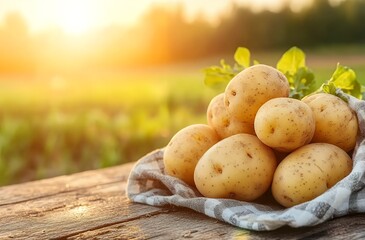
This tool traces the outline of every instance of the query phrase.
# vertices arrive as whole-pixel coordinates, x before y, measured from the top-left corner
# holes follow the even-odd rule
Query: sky
[[[8,12],[17,12],[22,14],[26,20],[30,31],[33,32],[40,32],[56,26],[62,28],[65,32],[73,34],[86,32],[93,29],[115,24],[129,26],[133,25],[147,10],[152,5],[157,4],[169,6],[177,3],[181,4],[185,7],[186,13],[188,19],[195,19],[193,18],[202,13],[205,18],[213,23],[217,20],[217,17],[224,13],[234,3],[248,6],[257,11],[265,9],[276,11],[281,7],[284,2],[296,2],[296,7],[308,4],[312,0],[134,0],[36,0],[0,0],[0,25]]]

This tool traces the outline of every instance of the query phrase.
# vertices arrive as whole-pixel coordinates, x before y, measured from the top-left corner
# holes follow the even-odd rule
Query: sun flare
[[[60,1],[57,5],[57,14],[53,17],[55,17],[55,23],[63,29],[66,33],[73,34],[81,34],[86,32],[90,30],[94,27],[95,23],[95,18],[96,8],[91,4],[86,1],[79,0],[77,1]]]

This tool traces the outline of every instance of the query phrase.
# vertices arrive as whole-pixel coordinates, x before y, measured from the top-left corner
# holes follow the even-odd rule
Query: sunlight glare
[[[185,15],[188,21],[192,21],[198,17],[202,17],[210,22],[214,24],[219,22],[219,18],[225,14],[229,14],[230,7],[239,6],[249,7],[256,12],[267,10],[278,12],[284,5],[288,4],[292,10],[297,11],[304,7],[308,6],[315,0],[231,0],[227,1],[215,0],[140,0],[136,1],[116,0],[100,1],[102,0],[79,0],[75,1],[69,0],[29,0],[24,2],[11,0],[0,0],[0,21],[6,14],[15,10],[23,15],[27,19],[27,23],[31,32],[40,32],[57,26],[68,34],[74,35],[82,34],[98,28],[115,25],[131,26],[138,23],[141,18],[149,9],[153,4],[168,5],[181,4],[186,10]],[[329,0],[332,6],[346,0]]]
[[[95,20],[96,8],[89,2],[85,0],[80,0],[76,1],[57,1],[57,12],[55,18],[55,23],[63,29],[66,33],[73,34],[81,34],[91,30],[92,27],[95,26]]]
[[[89,208],[88,206],[77,206],[69,210],[69,214],[74,217],[80,217],[88,212]]]
[[[253,1],[244,1],[247,2],[248,6],[250,6],[253,11],[258,12],[263,10],[266,9],[276,12],[278,11],[283,7],[284,1],[276,0],[257,0]]]
[[[254,11],[254,12],[258,12],[262,11],[267,10],[274,12],[278,12],[283,9],[284,5],[289,5],[290,9],[296,12],[299,11],[304,8],[310,6],[313,2],[313,0],[254,0],[256,1],[248,0],[235,0],[239,5],[243,6],[248,7]],[[336,1],[342,1],[340,0],[333,0]]]

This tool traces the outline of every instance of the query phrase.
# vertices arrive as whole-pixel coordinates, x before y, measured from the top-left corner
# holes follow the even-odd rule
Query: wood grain
[[[169,207],[159,208],[130,202],[125,195],[125,189],[127,178],[133,163],[112,167],[112,168],[90,171],[38,181],[4,187],[0,188],[0,239],[138,239],[329,239],[365,239],[365,214],[359,214],[335,219],[314,227],[296,229],[288,227],[268,232],[257,232],[240,229],[185,208]]]

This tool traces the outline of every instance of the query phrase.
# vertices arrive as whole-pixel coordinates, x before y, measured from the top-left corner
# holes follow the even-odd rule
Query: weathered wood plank
[[[98,185],[106,184],[119,181],[126,181],[131,168],[133,167],[134,163],[129,163],[123,165],[104,169],[87,171],[71,175],[61,176],[49,179],[42,180],[19,184],[2,187],[0,187],[0,206],[10,204],[27,201],[33,199],[45,197],[55,194],[73,191],[83,188],[86,188]]]
[[[87,239],[178,239],[184,239],[188,238],[193,239],[272,239],[276,240],[287,239],[342,239],[345,237],[349,239],[364,239],[365,233],[363,230],[365,226],[365,215],[355,215],[348,217],[336,219],[315,227],[301,228],[297,229],[286,227],[274,231],[266,232],[256,232],[240,229],[186,209],[180,208],[173,212],[164,212],[151,216],[144,216],[135,220],[89,231],[72,236],[68,239],[76,240]]]
[[[135,220],[86,232],[69,237],[70,240],[93,239],[232,239],[236,233],[249,235],[248,231],[239,229],[208,217],[202,214],[198,214],[188,209],[179,208],[171,212],[162,212],[153,216],[144,216]]]
[[[128,221],[144,215],[152,215],[165,210],[156,207],[134,204],[130,204],[123,190],[125,186],[125,182],[118,182],[86,189],[81,189],[76,191],[57,194],[42,198],[39,198],[22,203],[13,204],[0,207],[0,238],[4,237],[29,238],[41,238],[50,239],[86,231],[114,224]]]

